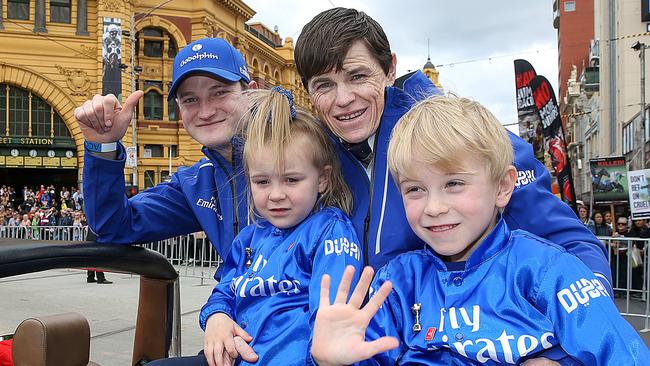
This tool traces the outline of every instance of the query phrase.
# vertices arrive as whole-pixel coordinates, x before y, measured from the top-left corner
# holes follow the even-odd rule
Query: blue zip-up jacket
[[[389,173],[387,161],[388,144],[392,130],[399,119],[419,100],[439,92],[427,77],[418,70],[405,82],[403,89],[388,87],[385,92],[385,106],[379,127],[375,135],[372,176],[370,180],[363,166],[344,146],[339,139],[334,137],[345,180],[353,191],[354,205],[351,218],[364,247],[368,264],[377,269],[399,254],[411,250],[422,249],[425,245],[413,232],[407,222],[400,191]],[[571,208],[552,194],[550,190],[550,175],[543,165],[535,158],[531,146],[516,135],[509,133],[515,155],[514,163],[519,175],[512,198],[504,213],[505,220],[512,229],[523,229],[560,245],[579,258],[598,276],[607,282],[606,286],[611,289],[611,274],[604,246],[579,220]]]
[[[329,207],[312,214],[297,226],[290,229],[278,229],[266,221],[250,225],[243,229],[236,238],[224,264],[223,277],[202,309],[199,318],[200,324],[204,331],[208,317],[216,312],[224,312],[254,338],[250,344],[259,356],[256,365],[304,365],[309,356],[309,343],[311,338],[313,323],[319,303],[321,278],[324,273],[332,274],[332,288],[337,288],[345,267],[350,264],[356,269],[354,283],[356,283],[363,264],[361,249],[353,227],[347,216],[338,209]],[[337,294],[332,290],[332,302]],[[237,364],[243,365],[248,363],[239,360]],[[250,247],[250,255],[245,249]]]
[[[602,282],[583,263],[560,247],[523,230],[510,230],[504,220],[499,220],[495,228],[468,258],[464,270],[452,270],[429,248],[400,255],[379,271],[371,287],[376,290],[386,281],[391,280],[394,288],[369,325],[366,338],[372,340],[384,335],[395,336],[400,342],[400,347],[363,362],[370,365],[414,365],[429,364],[452,365],[483,364],[517,364],[528,358],[543,356],[556,360],[565,365],[650,365],[650,352],[636,332],[620,315]],[[413,331],[416,321],[412,306],[420,303],[419,318],[420,331]],[[556,351],[557,359],[549,350]]]
[[[239,230],[248,224],[248,207],[246,197],[246,179],[243,170],[241,154],[234,152],[232,163],[227,161],[218,152],[205,148],[201,151],[208,157],[187,168],[181,167],[172,176],[170,182],[159,184],[140,193],[128,200],[124,193],[124,176],[125,152],[124,147],[119,143],[118,160],[104,159],[93,155],[86,150],[84,156],[83,182],[86,214],[90,228],[97,234],[97,241],[103,243],[119,243],[126,244],[148,242],[203,230],[212,244],[220,255],[224,256],[229,252],[233,239]]]

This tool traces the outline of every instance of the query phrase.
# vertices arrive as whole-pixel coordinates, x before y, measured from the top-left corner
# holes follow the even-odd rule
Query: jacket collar
[[[480,265],[498,254],[509,244],[511,232],[501,215],[498,215],[496,225],[477,247],[466,262],[465,268],[465,272],[473,270]],[[447,271],[444,261],[428,246],[426,246],[426,251],[431,257],[436,268],[440,271]]]

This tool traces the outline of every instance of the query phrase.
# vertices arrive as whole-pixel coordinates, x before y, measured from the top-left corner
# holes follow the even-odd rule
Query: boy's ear
[[[327,190],[329,183],[332,170],[332,166],[330,165],[325,165],[321,170],[319,178],[318,192],[322,194],[323,193]]]
[[[497,208],[505,208],[509,201],[513,193],[516,179],[517,179],[517,172],[515,167],[511,165],[507,169],[498,183],[497,188],[497,195],[495,204]]]

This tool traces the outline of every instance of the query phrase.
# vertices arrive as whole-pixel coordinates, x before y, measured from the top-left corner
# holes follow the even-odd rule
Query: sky
[[[557,44],[557,30],[552,26],[553,17],[552,0],[517,1],[513,0],[488,1],[480,0],[397,0],[313,0],[309,1],[287,0],[280,2],[265,0],[242,0],[257,12],[251,21],[262,22],[272,30],[276,25],[282,38],[291,37],[295,40],[299,37],[302,27],[317,14],[335,6],[354,8],[368,14],[382,26],[389,39],[392,51],[397,55],[397,76],[423,67],[430,51],[431,61],[440,73],[440,81],[444,89],[459,95],[477,100],[490,109],[504,125],[516,124],[517,120],[513,59],[522,58],[528,60],[540,75],[547,76],[557,94],[558,65]],[[507,127],[516,133],[517,125]]]

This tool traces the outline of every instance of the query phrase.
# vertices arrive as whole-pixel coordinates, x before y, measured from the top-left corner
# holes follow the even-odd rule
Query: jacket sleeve
[[[572,255],[562,252],[555,256],[542,274],[531,297],[537,309],[551,320],[554,328],[554,335],[562,348],[569,355],[587,365],[644,365],[650,358],[650,352],[634,329],[621,316],[601,281],[582,263]]]
[[[214,314],[219,312],[227,314],[231,319],[236,320],[235,313],[235,289],[238,274],[244,273],[245,257],[245,246],[242,242],[249,242],[244,236],[248,237],[243,230],[235,239],[231,247],[231,252],[228,254],[224,263],[223,273],[220,281],[214,288],[212,293],[205,304],[202,308],[199,315],[199,323],[201,328],[205,331],[206,324],[209,317]]]
[[[604,246],[579,220],[571,208],[551,193],[550,188],[550,175],[543,165],[534,156],[531,146],[513,133],[509,132],[515,155],[514,164],[518,173],[518,177],[512,197],[503,214],[509,226],[513,229],[523,229],[564,247],[567,251],[576,256],[603,281],[611,295],[611,272],[607,259],[607,253]]]
[[[400,344],[398,348],[376,355],[371,359],[360,362],[359,365],[367,366],[382,365],[391,366],[396,364],[404,350],[405,343],[400,335],[400,329],[402,329],[403,323],[401,308],[396,298],[396,290],[394,289],[371,320],[366,331],[366,341],[370,342],[384,336],[392,336],[399,340]],[[378,271],[371,285],[370,294],[371,297],[380,288],[382,284],[390,279],[388,264]]]
[[[172,182],[159,184],[138,194],[130,199],[126,198],[124,191],[125,184],[124,177],[125,151],[123,145],[119,144],[118,160],[110,160],[95,156],[87,150],[84,152],[83,189],[85,210],[90,228],[97,236],[97,241],[101,243],[111,243],[128,244],[152,241],[202,230],[185,198],[177,174],[172,175]]]
[[[355,288],[363,268],[363,254],[352,223],[348,220],[334,219],[317,239],[311,254],[312,262],[312,272],[309,287],[309,295],[310,317],[311,327],[313,325],[320,300],[320,287],[322,276],[327,273],[331,277],[330,292],[330,302],[333,303],[341,278],[346,267],[350,265],[355,268],[355,272],[351,288]]]

